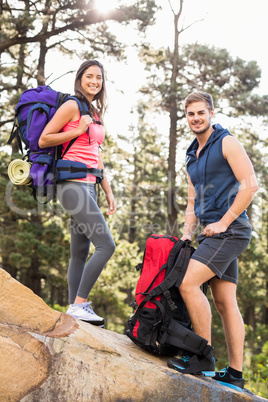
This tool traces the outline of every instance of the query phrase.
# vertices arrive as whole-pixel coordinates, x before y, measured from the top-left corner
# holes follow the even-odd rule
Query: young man
[[[180,287],[180,292],[188,310],[195,333],[208,340],[208,345],[211,345],[211,312],[209,303],[200,286],[208,280],[212,293],[214,302],[223,322],[230,366],[215,374],[215,361],[212,354],[212,346],[207,356],[199,357],[173,358],[168,360],[168,366],[182,373],[212,375],[214,379],[227,386],[242,391],[244,386],[244,380],[242,374],[244,335],[244,324],[237,305],[236,296],[236,291],[238,280],[238,265],[237,258],[248,246],[251,236],[251,228],[245,211],[258,188],[253,167],[244,149],[237,139],[219,125],[212,125],[212,118],[214,114],[213,100],[209,94],[202,92],[194,92],[185,99],[185,112],[190,129],[197,136],[188,149],[186,165],[189,184],[188,191],[188,202],[186,210],[184,228],[182,240],[190,239],[198,224],[201,224],[201,233],[197,239],[199,245],[191,258],[186,274]]]

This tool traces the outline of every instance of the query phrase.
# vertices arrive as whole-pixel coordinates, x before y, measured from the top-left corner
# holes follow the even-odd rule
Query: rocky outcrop
[[[154,356],[143,351],[135,345],[125,336],[78,321],[67,315],[59,313],[50,308],[30,290],[18,282],[0,268],[0,401],[39,401],[44,402],[135,401],[206,401],[258,401],[265,400],[245,392],[239,393],[221,386],[212,380],[180,374],[166,367],[166,358]]]

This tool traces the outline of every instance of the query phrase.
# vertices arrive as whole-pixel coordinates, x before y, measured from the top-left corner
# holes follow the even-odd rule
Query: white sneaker
[[[91,302],[84,302],[86,303],[76,304],[71,304],[68,309],[66,313],[74,317],[75,318],[88,322],[94,325],[101,326],[103,327],[104,323],[104,319],[96,314],[91,306]]]

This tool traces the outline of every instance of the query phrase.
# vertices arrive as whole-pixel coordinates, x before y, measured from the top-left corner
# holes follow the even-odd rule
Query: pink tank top
[[[104,140],[105,134],[103,129],[101,125],[92,123],[89,127],[90,143],[89,142],[89,137],[87,132],[79,136],[64,156],[62,160],[68,160],[80,162],[86,164],[88,168],[97,168],[99,159],[99,147]],[[79,120],[75,121],[70,121],[63,127],[62,131],[65,132],[77,127],[79,124]],[[79,180],[89,182],[96,182],[96,177],[88,174],[86,178],[78,179]],[[63,154],[68,145],[70,141],[62,144],[63,148],[62,152]]]

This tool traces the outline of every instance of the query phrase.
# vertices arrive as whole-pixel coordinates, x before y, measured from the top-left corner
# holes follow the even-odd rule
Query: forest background
[[[239,0],[222,2],[206,0],[197,6],[195,0],[164,1],[51,0],[32,1],[26,0],[1,0],[0,13],[1,95],[0,178],[1,196],[0,203],[0,225],[1,267],[41,297],[53,308],[66,312],[68,302],[66,277],[69,254],[69,220],[59,204],[42,206],[34,201],[28,188],[13,187],[8,180],[7,167],[11,160],[20,157],[16,144],[6,146],[13,124],[15,106],[23,90],[40,85],[50,85],[56,90],[72,93],[75,71],[84,59],[95,58],[103,63],[107,72],[109,107],[106,117],[106,138],[102,155],[118,205],[117,214],[107,219],[117,245],[116,252],[105,268],[90,296],[99,315],[105,317],[108,329],[124,334],[132,310],[129,304],[134,300],[134,291],[139,275],[135,267],[142,259],[146,241],[151,233],[164,233],[181,236],[187,196],[184,162],[186,148],[193,138],[189,132],[183,112],[183,99],[192,91],[198,89],[211,93],[215,101],[216,121],[226,127],[242,142],[254,165],[260,189],[248,211],[253,233],[251,244],[239,259],[239,272],[238,301],[246,327],[245,376],[248,381],[247,388],[261,396],[267,397],[268,355],[268,260],[267,161],[268,147],[267,124],[268,96],[263,88],[268,70],[263,71],[254,57],[265,44],[265,0],[253,2]],[[217,313],[213,310],[213,341],[218,359],[217,368],[225,367],[227,356],[222,325]],[[220,47],[203,40],[205,31],[212,37],[223,38]],[[106,204],[102,193],[99,204],[105,216]],[[243,25],[237,23],[246,10],[248,13]],[[234,43],[240,51],[236,53]]]

